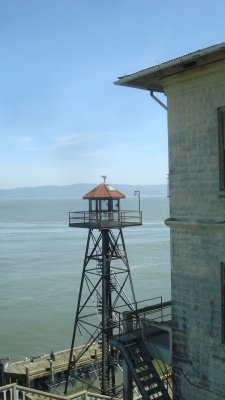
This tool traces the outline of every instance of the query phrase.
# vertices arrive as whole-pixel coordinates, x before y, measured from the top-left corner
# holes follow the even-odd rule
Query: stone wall
[[[225,398],[225,343],[221,343],[221,262],[225,262],[225,200],[224,193],[219,192],[218,128],[217,115],[218,107],[225,107],[225,62],[218,62],[197,70],[189,71],[164,80],[164,85],[168,100],[169,163],[170,183],[170,218],[167,222],[171,229],[172,294],[173,310],[173,355],[174,377],[174,400],[211,400]]]
[[[225,203],[223,198],[218,197],[219,190],[218,157],[218,132],[217,111],[219,107],[225,106],[225,63],[219,63],[215,66],[213,65],[199,71],[187,72],[175,80],[175,77],[165,82],[168,101],[169,159],[170,188],[171,210],[171,217],[194,219],[192,218],[201,219],[215,218],[224,220]]]

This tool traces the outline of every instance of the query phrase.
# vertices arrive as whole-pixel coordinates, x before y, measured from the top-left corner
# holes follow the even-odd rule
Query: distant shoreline
[[[0,200],[15,199],[36,199],[59,198],[82,198],[83,195],[93,188],[96,184],[84,184],[80,183],[82,184],[78,184],[63,186],[50,186],[30,187],[10,189],[0,189]],[[167,196],[167,185],[134,185],[112,184],[128,197],[134,197],[134,190],[139,190],[142,197],[157,196]]]
[[[6,201],[10,200],[14,201],[21,200],[59,200],[63,200],[69,199],[67,200],[78,199],[82,199],[82,197],[78,196],[64,196],[66,197],[61,196],[55,197],[57,196],[50,196],[48,197],[0,197],[0,202],[2,201]],[[154,194],[150,195],[145,195],[141,196],[142,200],[144,198],[159,197],[163,197],[167,198],[168,196],[165,194]],[[128,199],[134,198],[134,196],[126,196],[127,200]]]

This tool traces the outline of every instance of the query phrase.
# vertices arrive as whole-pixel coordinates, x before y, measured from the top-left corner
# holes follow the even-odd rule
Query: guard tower
[[[132,211],[121,211],[120,200],[126,196],[105,182],[107,176],[103,176],[104,182],[86,194],[83,198],[89,200],[89,211],[69,212],[69,226],[76,228],[88,228],[88,235],[80,287],[71,346],[65,390],[66,395],[69,382],[77,379],[85,383],[86,378],[79,372],[79,365],[83,364],[81,360],[90,356],[94,373],[96,377],[96,384],[92,384],[99,393],[112,396],[116,394],[116,387],[115,370],[118,365],[117,351],[109,345],[109,340],[118,324],[118,315],[117,310],[134,310],[136,302],[125,245],[122,229],[126,227],[142,225],[142,214],[140,210]],[[75,351],[73,346],[79,344],[81,335],[84,339],[85,344]]]

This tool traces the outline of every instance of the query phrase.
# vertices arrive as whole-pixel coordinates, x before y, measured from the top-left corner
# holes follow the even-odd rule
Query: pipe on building
[[[160,100],[155,96],[153,91],[151,89],[150,94],[150,95],[158,104],[162,105],[160,106],[163,107],[167,112],[167,106]]]

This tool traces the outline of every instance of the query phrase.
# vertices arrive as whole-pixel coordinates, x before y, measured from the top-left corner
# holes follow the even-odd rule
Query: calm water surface
[[[0,302],[1,306],[0,317],[0,358],[8,356],[13,360],[23,359],[27,356],[38,355],[69,348],[71,340],[75,311],[75,306],[79,288],[87,235],[87,229],[68,228],[68,211],[76,211],[85,210],[87,205],[85,201],[78,199],[29,199],[13,200],[0,200]],[[170,265],[169,242],[169,230],[164,224],[164,220],[169,216],[168,199],[164,197],[150,197],[142,199],[141,207],[143,211],[143,227],[124,228],[124,235],[137,301],[161,295],[167,301],[170,297]],[[137,199],[128,199],[123,201],[123,209],[138,209]]]

